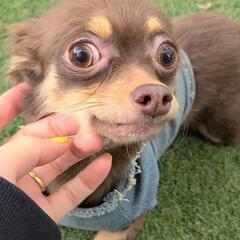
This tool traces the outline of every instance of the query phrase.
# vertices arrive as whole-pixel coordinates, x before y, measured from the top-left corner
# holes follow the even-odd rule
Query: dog
[[[173,24],[167,14],[146,0],[69,0],[61,2],[39,18],[16,24],[10,27],[9,40],[11,59],[7,74],[9,79],[18,82],[27,81],[30,85],[23,108],[27,121],[35,121],[54,113],[70,114],[77,118],[83,132],[96,131],[105,138],[104,150],[113,155],[113,165],[111,171],[103,184],[63,221],[64,225],[99,231],[95,239],[134,239],[143,226],[145,212],[156,205],[156,194],[159,175],[156,162],[173,140],[179,130],[187,125],[192,132],[197,132],[211,142],[223,144],[240,144],[239,116],[240,112],[240,56],[237,50],[240,49],[240,24],[216,13],[199,13],[184,18]],[[56,179],[48,188],[50,194],[88,165],[92,157],[70,168]]]

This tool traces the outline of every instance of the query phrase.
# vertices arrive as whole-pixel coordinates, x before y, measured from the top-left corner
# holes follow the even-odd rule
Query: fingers
[[[108,154],[103,154],[105,155],[100,156],[87,167],[72,180],[67,183],[55,193],[47,198],[52,208],[54,215],[54,220],[57,222],[61,220],[66,214],[76,207],[85,199],[98,188],[98,187],[104,180],[107,176],[111,168],[112,161],[112,157]]]
[[[48,163],[58,158],[62,155],[67,151],[69,147],[69,143],[63,144],[56,143],[46,140],[28,136],[26,136],[15,140],[4,145],[0,149],[0,175],[11,182],[15,184],[17,180],[24,176],[34,168],[34,167],[43,165]]]
[[[47,138],[59,136],[68,136],[77,134],[79,130],[79,126],[78,122],[74,120],[71,116],[67,116],[58,114],[56,114],[45,118],[33,123],[31,123],[25,126],[20,130],[13,136],[11,137],[10,141],[11,141],[20,137],[25,136],[33,136],[41,138]]]
[[[15,117],[19,114],[21,110],[21,106],[20,105],[22,104],[24,97],[24,92],[28,89],[28,85],[26,83],[22,83],[17,85],[0,96],[0,110],[1,108],[0,115],[0,129],[1,129],[7,124]]]
[[[52,162],[47,165],[34,169],[34,173],[35,171],[44,181],[46,185],[49,185],[56,177],[81,160],[101,150],[102,146],[102,141],[101,137],[95,134],[90,134],[92,135],[86,135],[78,136],[77,138],[73,139],[72,145],[73,147],[63,155],[58,158],[57,160]]]

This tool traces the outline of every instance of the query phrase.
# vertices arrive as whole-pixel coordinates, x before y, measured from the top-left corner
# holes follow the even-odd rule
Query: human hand
[[[57,176],[82,159],[100,150],[102,146],[102,140],[97,134],[85,135],[81,135],[71,138],[62,138],[59,140],[65,140],[60,143],[54,142],[60,139],[55,136],[73,136],[79,132],[79,126],[74,120],[68,117],[58,116],[51,116],[36,122],[28,125],[24,127],[11,138],[9,142],[0,147],[0,176],[19,187],[34,201],[56,222],[78,205],[88,196],[101,184],[108,174],[111,168],[111,156],[108,154],[104,154],[99,157],[73,179],[66,184],[53,194],[48,197],[44,196],[39,187],[28,174],[33,170],[42,180],[47,186]],[[0,97],[0,108],[5,110],[0,113],[0,128],[2,128],[21,111],[17,104],[22,101],[26,84],[20,84],[7,92]]]

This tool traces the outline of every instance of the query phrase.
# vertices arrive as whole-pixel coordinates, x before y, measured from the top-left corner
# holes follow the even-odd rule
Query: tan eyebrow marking
[[[87,30],[88,30],[100,37],[106,40],[110,38],[112,34],[112,26],[110,22],[107,18],[102,16],[97,16],[99,17],[94,17],[88,22],[86,26]]]
[[[147,29],[150,34],[153,35],[160,32],[164,28],[160,20],[156,17],[149,17],[146,23]]]

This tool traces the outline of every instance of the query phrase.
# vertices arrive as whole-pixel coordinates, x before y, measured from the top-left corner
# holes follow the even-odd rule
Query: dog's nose
[[[142,85],[137,88],[132,92],[131,96],[134,102],[138,104],[138,106],[144,115],[147,115],[153,117],[157,117],[162,116],[168,113],[170,110],[173,97],[169,89],[162,85],[149,84],[145,85]]]

